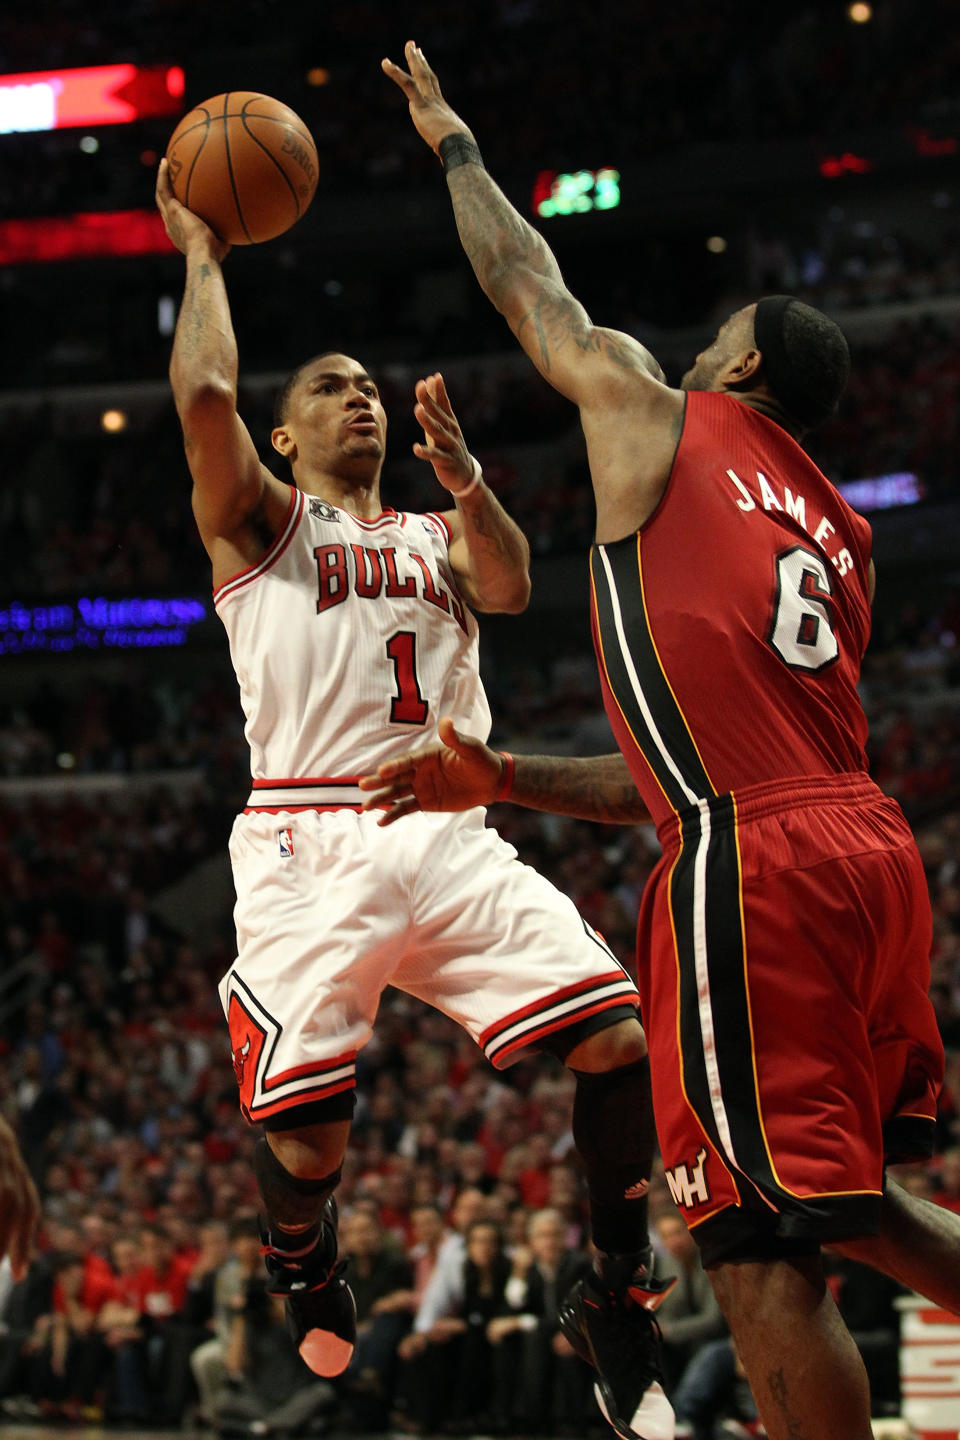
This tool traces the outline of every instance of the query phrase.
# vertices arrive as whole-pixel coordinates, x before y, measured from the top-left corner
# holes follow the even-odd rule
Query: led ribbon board
[[[209,618],[210,606],[201,599],[193,597],[160,598],[136,597],[109,599],[98,597],[39,605],[29,605],[13,602],[0,608],[0,655],[63,653],[90,650],[140,649],[181,646],[186,643],[191,628]]]
[[[129,123],[143,117],[181,113],[186,79],[180,66],[139,67],[129,63],[113,65],[0,75],[0,134],[45,131],[63,128]]]

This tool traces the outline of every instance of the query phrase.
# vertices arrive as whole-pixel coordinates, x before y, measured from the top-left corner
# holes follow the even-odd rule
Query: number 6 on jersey
[[[777,587],[773,620],[767,641],[786,665],[815,672],[821,670],[837,659],[839,648],[832,621],[832,582],[824,560],[809,548],[798,545],[780,553],[776,558]]]

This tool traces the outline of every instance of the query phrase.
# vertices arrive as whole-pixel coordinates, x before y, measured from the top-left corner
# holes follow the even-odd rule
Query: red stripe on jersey
[[[227,598],[226,592],[234,593],[235,589],[241,588],[272,567],[284,552],[297,528],[303,512],[303,493],[293,488],[290,503],[280,530],[269,548],[257,563],[231,577],[214,590],[213,599],[215,606],[223,599]]]
[[[591,989],[599,989],[616,982],[625,982],[632,984],[625,970],[619,967],[606,974],[594,976],[561,989],[506,1016],[500,1018],[481,1033],[477,1041],[482,1049],[500,1033],[526,1018],[543,1012],[566,1000]],[[625,997],[617,997],[622,1001]]]
[[[362,813],[362,805],[346,802],[339,804],[285,804],[266,806],[247,806],[243,808],[242,814],[263,813],[275,815],[311,811],[315,813],[323,813],[329,811],[351,810],[357,813]]]
[[[518,1050],[527,1047],[547,1035],[552,1034],[579,1023],[593,1015],[618,1006],[631,1005],[636,1009],[639,1005],[639,996],[627,993],[613,996],[548,1023],[536,1026],[518,1036],[500,1049],[496,1049],[487,1057],[494,1066],[499,1068],[503,1059]]]
[[[357,516],[348,511],[346,512],[362,529],[373,530],[378,529],[395,522],[400,518],[397,512],[391,508],[381,510],[379,515],[373,518]]]
[[[314,786],[358,785],[360,776],[354,777],[308,777],[273,779],[253,779],[252,784],[252,789],[278,788],[283,787],[288,788]]]
[[[453,530],[449,523],[441,512],[426,512],[426,518],[436,521],[442,528],[445,533],[448,546],[453,541]]]
[[[265,1080],[263,1086],[265,1093],[293,1080],[311,1076],[319,1076],[341,1068],[346,1065],[355,1063],[357,1055],[356,1049],[322,1062],[308,1062],[291,1068]]]
[[[315,1099],[328,1098],[343,1091],[355,1088],[357,1080],[353,1077],[331,1085],[314,1087],[300,1091],[296,1095],[265,1105],[258,1105],[251,1107],[249,1114],[252,1123],[257,1123],[289,1109],[295,1108]]]

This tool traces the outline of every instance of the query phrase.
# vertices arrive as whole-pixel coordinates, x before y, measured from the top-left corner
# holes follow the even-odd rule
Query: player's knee
[[[306,1177],[334,1169],[342,1161],[356,1099],[355,1090],[349,1089],[330,1097],[287,1108],[264,1122],[263,1128],[271,1137],[272,1148],[292,1174]]]
[[[286,1167],[266,1138],[260,1138],[254,1147],[254,1171],[263,1202],[271,1222],[284,1228],[299,1229],[317,1223],[328,1197],[332,1195],[341,1178],[341,1169],[339,1165],[328,1173],[320,1175],[306,1175],[294,1173]]]
[[[647,1054],[647,1042],[642,1027],[636,1016],[630,1016],[584,1037],[563,1055],[563,1063],[573,1070],[583,1072],[600,1073],[629,1066],[643,1059]]]

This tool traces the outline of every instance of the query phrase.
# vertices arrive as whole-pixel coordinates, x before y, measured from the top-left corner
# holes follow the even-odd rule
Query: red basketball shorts
[[[931,916],[923,866],[902,812],[864,774],[761,785],[706,801],[660,827],[664,854],[644,894],[637,935],[641,1010],[649,1042],[657,1127],[670,1189],[701,1244],[707,1264],[743,1248],[744,1239],[761,1232],[804,1246],[877,1230],[885,1160],[918,1158],[930,1152],[944,1054],[928,993]]]

